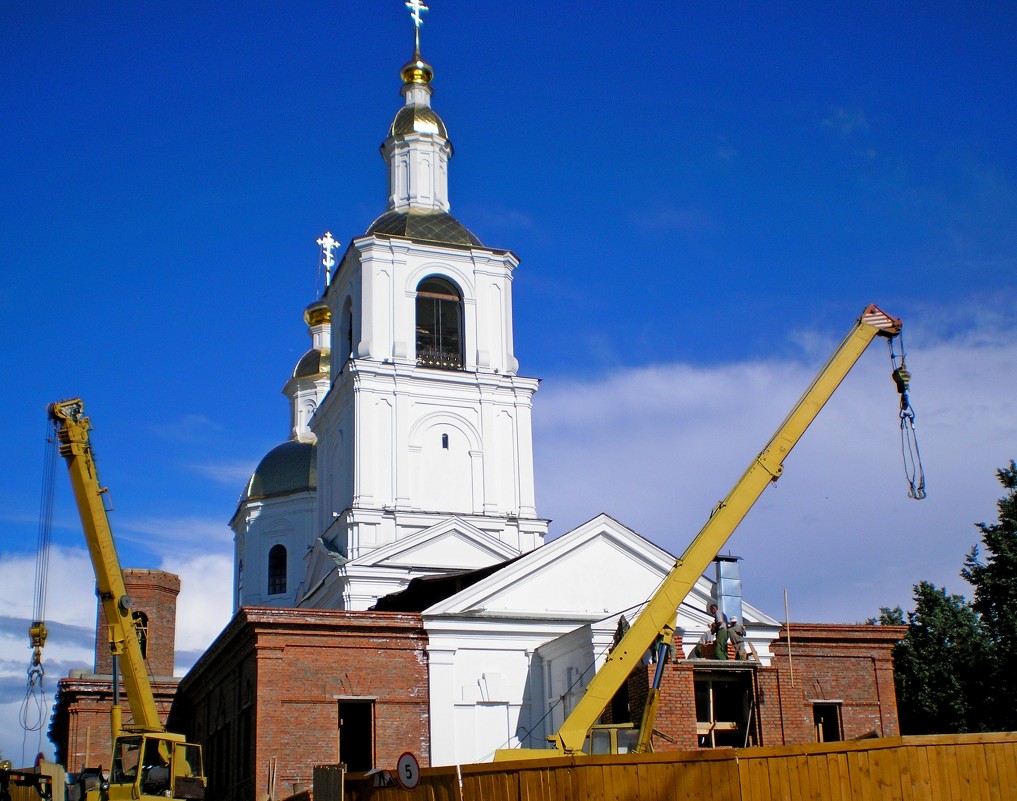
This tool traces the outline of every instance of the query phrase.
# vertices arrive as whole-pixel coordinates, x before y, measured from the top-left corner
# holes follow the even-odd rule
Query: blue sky
[[[516,347],[522,373],[544,379],[534,409],[539,510],[560,534],[603,510],[673,552],[680,551],[771,432],[860,310],[872,301],[904,319],[930,497],[923,505],[907,501],[898,463],[895,400],[884,351],[869,352],[735,538],[748,599],[778,618],[787,587],[794,619],[853,622],[909,598],[911,584],[926,578],[965,592],[956,572],[1000,492],[992,471],[1017,454],[1017,147],[1013,3],[488,3],[433,0],[422,34],[424,55],[435,68],[434,101],[456,148],[449,179],[454,214],[486,243],[520,255],[514,288]],[[366,3],[5,3],[0,6],[2,145],[0,329],[5,392],[0,393],[0,550],[5,612],[0,612],[0,713],[6,721],[23,694],[27,639],[47,402],[79,394],[93,417],[102,479],[111,489],[124,564],[178,570],[185,579],[179,647],[185,664],[227,621],[232,538],[227,526],[244,480],[262,455],[289,434],[283,382],[308,343],[300,313],[321,289],[314,239],[329,228],[345,245],[385,209],[385,172],[377,148],[400,104],[398,70],[411,53],[412,31],[401,1]],[[66,479],[60,467],[49,610],[65,627],[54,645],[49,686],[72,664],[88,665],[94,603]],[[7,736],[0,749],[19,762],[22,738]]]

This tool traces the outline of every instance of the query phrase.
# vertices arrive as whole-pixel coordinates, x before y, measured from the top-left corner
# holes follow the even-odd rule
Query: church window
[[[282,594],[286,592],[287,553],[285,546],[276,543],[269,551],[268,564],[268,595]]]
[[[463,369],[462,318],[462,299],[457,289],[447,280],[436,277],[425,278],[418,286],[416,302],[416,357],[418,365],[446,369]]]
[[[342,348],[342,357],[338,368],[342,369],[346,361],[353,357],[353,319],[352,300],[348,296],[345,301],[341,321],[342,328],[341,333],[340,347]]]
[[[449,449],[449,437],[447,433],[443,433],[441,436],[441,443],[443,449]]]

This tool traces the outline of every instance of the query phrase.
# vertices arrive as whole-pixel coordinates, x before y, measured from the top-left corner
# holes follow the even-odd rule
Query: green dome
[[[317,489],[316,462],[316,444],[292,440],[284,443],[272,449],[261,461],[254,472],[240,501],[269,498]]]
[[[450,214],[445,212],[411,209],[407,211],[389,211],[377,218],[368,229],[367,234],[382,234],[407,238],[415,240],[457,245],[483,247],[481,241]]]

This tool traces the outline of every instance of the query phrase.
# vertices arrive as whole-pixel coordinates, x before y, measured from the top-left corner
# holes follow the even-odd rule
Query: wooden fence
[[[611,801],[1006,801],[1017,798],[1017,733],[872,739],[839,743],[741,749],[724,749],[643,755],[567,757],[422,769],[419,785],[411,792],[396,786],[383,787],[386,773],[346,778],[346,801]],[[314,801],[339,801],[334,784],[318,786],[316,773]]]

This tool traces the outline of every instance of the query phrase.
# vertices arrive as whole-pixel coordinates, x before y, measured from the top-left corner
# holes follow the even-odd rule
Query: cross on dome
[[[316,242],[322,250],[322,264],[325,268],[325,283],[327,287],[330,283],[331,279],[331,272],[336,263],[333,253],[340,245],[339,241],[334,239],[330,231],[326,231]]]
[[[415,58],[419,61],[420,47],[420,28],[423,24],[422,13],[429,11],[429,7],[424,4],[423,0],[407,0],[404,4],[411,11],[411,19],[414,25],[415,43]]]
[[[424,12],[428,11],[430,9],[420,0],[407,0],[404,5],[411,10],[411,18],[416,28],[421,26],[423,21],[421,15]]]

